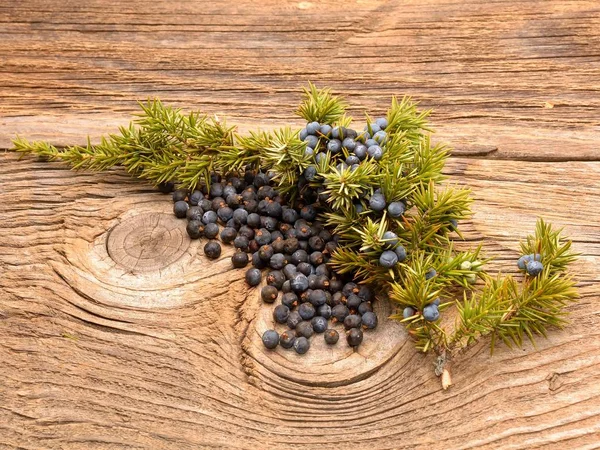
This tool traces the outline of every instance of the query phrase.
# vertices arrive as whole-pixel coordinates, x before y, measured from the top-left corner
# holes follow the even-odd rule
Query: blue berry
[[[318,153],[315,158],[316,163],[320,163],[326,158],[326,154],[323,152],[319,153]]]
[[[386,231],[383,236],[383,241],[385,246],[389,248],[394,248],[398,243],[399,242],[397,234],[391,231]]]
[[[305,129],[308,135],[316,135],[317,133],[320,129],[320,125],[318,122],[314,121],[309,123],[308,123]]]
[[[221,253],[221,247],[219,243],[215,241],[209,241],[204,247],[204,252],[206,256],[210,259],[216,259],[220,257]]]
[[[384,210],[386,206],[386,202],[385,198],[382,194],[378,193],[374,193],[369,200],[369,206],[371,210],[379,212]]]
[[[314,156],[314,149],[308,146],[305,149],[304,155],[307,157],[311,157]]]
[[[278,295],[278,291],[276,287],[275,286],[267,285],[268,286],[264,286],[261,290],[261,296],[262,300],[266,303],[272,303],[276,300]]]
[[[379,144],[373,139],[367,139],[364,144],[367,148],[367,149],[373,146],[375,146]]]
[[[260,270],[256,268],[249,268],[245,275],[246,282],[251,286],[257,286],[261,281],[262,275]]]
[[[346,158],[345,163],[349,166],[351,166],[355,164],[359,164],[360,163],[360,159],[356,156],[354,155],[350,155]]]
[[[175,203],[179,201],[183,201],[187,198],[188,192],[186,189],[179,189],[175,191],[174,191],[172,195],[173,201]]]
[[[345,329],[348,330],[352,328],[356,328],[361,326],[362,322],[361,316],[355,314],[351,314],[347,316],[346,316],[343,322]]]
[[[193,206],[197,206],[199,202],[203,199],[203,195],[201,191],[195,191],[190,195],[189,200],[190,204]]]
[[[335,154],[339,153],[341,151],[342,145],[339,139],[331,139],[327,144],[327,149],[330,153]]]
[[[328,319],[331,317],[332,309],[330,305],[326,304],[325,304],[318,307],[317,312],[318,315],[326,319]]]
[[[324,338],[325,342],[329,345],[334,345],[338,342],[339,338],[339,335],[337,331],[333,329],[328,329],[325,331]]]
[[[517,264],[518,268],[522,270],[525,270],[528,262],[532,261],[532,255],[523,255],[518,259]]]
[[[245,209],[241,208],[238,209],[236,209],[233,213],[233,218],[236,223],[242,225],[246,225],[249,214]]]
[[[535,261],[529,261],[526,266],[526,268],[528,275],[532,276],[536,276],[540,274],[543,270],[543,265],[541,262],[537,261],[533,260]]]
[[[436,276],[437,274],[436,270],[434,268],[431,268],[426,272],[425,276],[425,280],[428,280]]]
[[[378,321],[376,314],[372,312],[368,311],[363,314],[361,320],[362,318],[362,326],[368,329],[373,329],[377,327]]]
[[[318,146],[318,142],[319,140],[317,136],[309,135],[304,139],[304,142],[306,142],[307,146],[313,148],[313,149],[317,147]]]
[[[304,274],[300,273],[290,280],[291,281],[291,285],[292,291],[298,294],[303,292],[308,289],[309,285],[308,279]]]
[[[402,262],[406,259],[407,255],[406,250],[403,246],[399,245],[394,250],[398,258],[398,262]]]
[[[432,304],[425,306],[423,309],[423,316],[426,321],[433,322],[439,319],[440,314],[437,306],[433,304]]]
[[[339,305],[335,305],[332,309],[332,317],[338,321],[339,322],[343,322],[346,317],[348,316],[349,312],[348,308],[346,306],[342,304],[337,304]]]
[[[382,148],[378,145],[373,145],[369,147],[368,146],[367,152],[369,156],[370,156],[377,161],[378,161],[382,158],[383,154],[383,152]]]
[[[314,330],[310,321],[306,320],[303,320],[297,324],[295,329],[298,336],[304,336],[305,338],[309,338],[314,334]]]
[[[312,166],[310,166],[306,168],[304,172],[304,176],[308,182],[314,180],[315,176],[317,175],[317,171],[316,167]]]
[[[354,347],[355,347],[361,344],[363,339],[363,333],[361,329],[357,328],[351,328],[347,333],[347,342],[349,346]]]
[[[327,319],[323,317],[317,316],[312,318],[311,322],[314,332],[318,333],[322,333],[326,331],[327,327]]]
[[[390,216],[394,218],[398,218],[402,216],[403,215],[405,211],[405,207],[404,203],[400,202],[391,202],[388,206],[388,212]]]
[[[375,122],[370,124],[371,134],[373,135],[381,130],[380,126]],[[368,128],[366,128],[366,131],[368,131]]]
[[[451,229],[453,230],[457,230],[458,228],[458,221],[455,219],[450,219]]]
[[[287,330],[280,334],[279,345],[284,348],[288,349],[292,347],[296,339],[296,334],[294,330]]]
[[[273,312],[273,319],[278,323],[284,324],[286,323],[289,316],[290,311],[288,307],[282,304],[276,306]]]
[[[441,299],[438,297],[432,301],[431,304],[437,306],[438,308],[441,303]]]
[[[374,122],[381,128],[379,129],[384,130],[387,128],[388,124],[388,122],[386,118],[379,118]]]
[[[194,220],[190,220],[186,226],[186,230],[188,234],[191,239],[198,239],[201,237],[202,233],[201,229],[202,225],[200,221]]]
[[[353,152],[356,157],[361,161],[365,159],[367,155],[367,148],[364,144],[358,143],[355,147]]]
[[[369,302],[373,300],[374,298],[374,294],[372,290],[372,289],[365,285],[361,285],[359,289],[358,296],[363,300],[361,301]]]
[[[386,143],[387,141],[387,134],[385,131],[381,130],[382,131],[379,131],[373,135],[373,139],[379,144],[381,145]]]
[[[273,349],[276,348],[279,342],[279,334],[274,330],[268,330],[263,333],[262,338],[263,343],[265,347],[269,349]]]
[[[353,310],[357,310],[362,301],[362,300],[357,294],[351,293],[347,298],[346,305],[349,309]]]
[[[203,214],[202,218],[202,222],[207,225],[207,224],[212,223],[216,223],[218,219],[217,213],[211,210],[212,211],[207,211]]]
[[[316,313],[316,309],[311,303],[307,302],[302,304],[298,307],[298,311],[300,315],[304,320],[308,320],[312,319],[315,315]]]
[[[364,210],[364,208],[362,204],[360,203],[355,203],[354,206],[355,209],[358,214],[362,213]]]
[[[210,223],[205,226],[204,230],[204,234],[206,238],[212,239],[216,237],[218,235],[219,231],[219,226],[215,223]]]
[[[404,319],[406,319],[415,315],[416,314],[416,310],[413,308],[409,306],[410,307],[405,307],[403,311],[403,315]]]
[[[177,218],[186,218],[187,213],[189,206],[187,202],[183,200],[181,200],[174,203],[173,210],[174,213]]]
[[[310,343],[306,337],[302,336],[297,338],[296,338],[294,343],[293,346],[295,351],[299,354],[304,354],[308,351],[310,347]]]
[[[291,311],[289,315],[287,322],[287,326],[292,329],[295,329],[298,324],[302,322],[302,318],[301,317],[297,311]]]
[[[330,136],[332,132],[332,128],[330,125],[326,124],[323,125],[322,124],[319,130],[319,134],[325,137],[329,137]]]
[[[242,251],[238,251],[232,255],[232,264],[234,268],[242,268],[246,267],[249,261],[248,254]]]
[[[379,259],[379,262],[381,266],[388,269],[394,267],[398,262],[398,257],[394,251],[388,250],[382,253]]]
[[[300,140],[304,141],[308,135],[308,132],[306,128],[302,128],[304,129],[300,130],[299,137]]]
[[[361,302],[358,308],[358,312],[361,316],[362,315],[367,312],[372,312],[373,310],[372,306],[370,302],[362,301],[364,302]]]
[[[353,138],[347,137],[342,141],[342,146],[346,148],[349,152],[351,152],[355,149],[356,145],[356,143]]]

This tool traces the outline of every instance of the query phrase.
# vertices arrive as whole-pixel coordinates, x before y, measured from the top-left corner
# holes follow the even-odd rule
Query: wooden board
[[[281,2],[45,2],[30,0],[1,4],[0,148],[7,148],[15,132],[60,144],[81,143],[88,132],[94,138],[127,122],[137,100],[156,95],[171,103],[225,115],[243,128],[301,123],[292,113],[307,78],[348,94],[355,114],[381,112],[392,94],[410,93],[434,110],[437,139],[449,142],[457,149],[446,170],[452,181],[471,185],[476,200],[473,219],[461,225],[469,246],[481,241],[487,254],[496,258],[489,268],[513,273],[519,239],[531,231],[538,215],[565,229],[582,255],[576,266],[582,300],[570,308],[573,325],[519,351],[501,347],[491,358],[484,341],[452,366],[455,386],[444,392],[432,371],[433,357],[417,354],[401,326],[385,320],[357,352],[316,348],[303,357],[285,351],[265,351],[259,340],[270,312],[244,284],[243,271],[231,270],[227,248],[219,262],[207,262],[200,243],[187,241],[182,222],[171,216],[169,199],[118,170],[100,174],[73,173],[57,163],[46,163],[5,153],[0,157],[0,448],[141,448],[164,449],[231,448],[313,449],[472,448],[598,448],[600,437],[600,279],[600,239],[599,76],[600,10],[594,1],[470,2],[435,1]],[[380,303],[382,317],[390,307]]]

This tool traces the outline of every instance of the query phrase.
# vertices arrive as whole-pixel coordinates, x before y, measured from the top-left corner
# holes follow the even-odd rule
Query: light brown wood
[[[229,246],[217,262],[205,259],[201,242],[187,240],[183,222],[172,217],[170,199],[118,170],[100,174],[73,173],[57,163],[46,163],[5,153],[0,160],[0,448],[304,449],[481,448],[597,448],[600,441],[600,279],[600,238],[599,77],[600,11],[594,1],[476,2],[427,1],[313,2],[61,2],[27,0],[0,5],[4,32],[0,41],[0,148],[7,148],[14,133],[62,144],[81,143],[87,133],[95,140],[128,121],[136,101],[153,95],[175,104],[225,115],[243,128],[301,123],[292,113],[307,78],[348,94],[354,114],[382,112],[391,94],[409,93],[433,108],[437,139],[449,142],[456,150],[446,170],[451,181],[471,186],[475,199],[473,219],[461,225],[468,247],[482,241],[487,255],[496,257],[489,269],[514,273],[519,239],[532,231],[538,215],[562,227],[582,254],[576,268],[582,299],[570,308],[572,325],[518,351],[502,347],[491,357],[484,341],[453,364],[453,387],[444,392],[433,372],[433,357],[418,354],[400,324],[383,319],[392,306],[379,302],[380,327],[368,335],[357,353],[340,344],[333,351],[316,341],[307,355],[265,350],[259,337],[270,322],[271,311],[243,281],[243,271],[231,269]]]

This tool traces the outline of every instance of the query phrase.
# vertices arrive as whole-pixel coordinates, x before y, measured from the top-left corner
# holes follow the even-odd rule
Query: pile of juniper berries
[[[305,200],[293,208],[286,205],[266,173],[247,170],[243,177],[231,176],[225,179],[217,174],[212,174],[210,187],[203,185],[193,192],[183,189],[173,191],[174,215],[179,218],[187,218],[187,233],[191,239],[207,238],[203,253],[212,260],[221,256],[221,243],[233,244],[237,250],[232,257],[232,265],[237,268],[253,266],[246,271],[245,280],[251,286],[259,286],[265,274],[266,283],[259,292],[264,303],[278,303],[273,312],[273,321],[286,330],[280,333],[273,329],[267,330],[262,337],[265,347],[271,349],[280,346],[304,354],[309,350],[311,336],[322,333],[328,345],[335,345],[339,339],[339,333],[331,324],[340,323],[346,331],[346,342],[353,347],[360,345],[363,339],[363,330],[375,329],[379,320],[373,310],[374,293],[368,286],[355,284],[352,280],[335,273],[326,265],[338,243],[337,237],[331,234],[317,219],[318,208]],[[165,183],[158,186],[162,192],[171,192],[174,184]],[[406,258],[405,252],[395,258]]]

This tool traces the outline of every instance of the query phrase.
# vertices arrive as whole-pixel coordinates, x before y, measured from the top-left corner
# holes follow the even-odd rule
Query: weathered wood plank
[[[490,267],[513,273],[519,238],[529,232],[539,214],[565,228],[582,256],[576,267],[583,296],[580,303],[569,308],[574,324],[521,351],[502,347],[490,358],[484,344],[474,348],[454,366],[454,388],[443,392],[431,369],[431,358],[417,354],[401,328],[369,334],[364,345],[386,347],[385,351],[348,353],[341,344],[334,355],[315,350],[303,357],[285,351],[268,352],[257,342],[269,309],[261,305],[255,291],[245,289],[243,271],[231,270],[227,250],[217,263],[205,262],[199,243],[189,243],[180,259],[169,265],[130,272],[116,267],[106,248],[106,238],[115,225],[145,214],[169,213],[171,201],[119,171],[94,175],[69,172],[57,163],[45,163],[5,153],[0,164],[0,278],[1,358],[5,367],[0,382],[0,444],[10,448],[298,448],[477,448],[592,448],[600,437],[600,404],[597,387],[600,376],[599,294],[600,240],[597,233],[600,162],[536,163],[453,158],[446,169],[453,181],[469,183],[476,197],[474,219],[461,226],[469,242],[483,240],[485,251],[497,257]]]
[[[348,95],[355,114],[383,112],[392,94],[409,93],[436,111],[432,119],[441,139],[461,151],[492,153],[499,158],[597,160],[600,135],[600,53],[600,9],[595,1],[506,1],[489,3],[452,1],[290,2],[212,2],[208,4],[130,1],[125,3],[100,1],[48,3],[37,0],[27,0],[0,5],[0,20],[5,24],[0,50],[3,62],[0,80],[0,148],[7,148],[15,132],[64,144],[81,142],[82,131],[94,135],[114,130],[114,125],[128,120],[136,101],[155,96],[186,108],[200,108],[208,112],[223,114],[245,127],[269,124],[300,123],[293,115],[299,88],[310,79]]]

